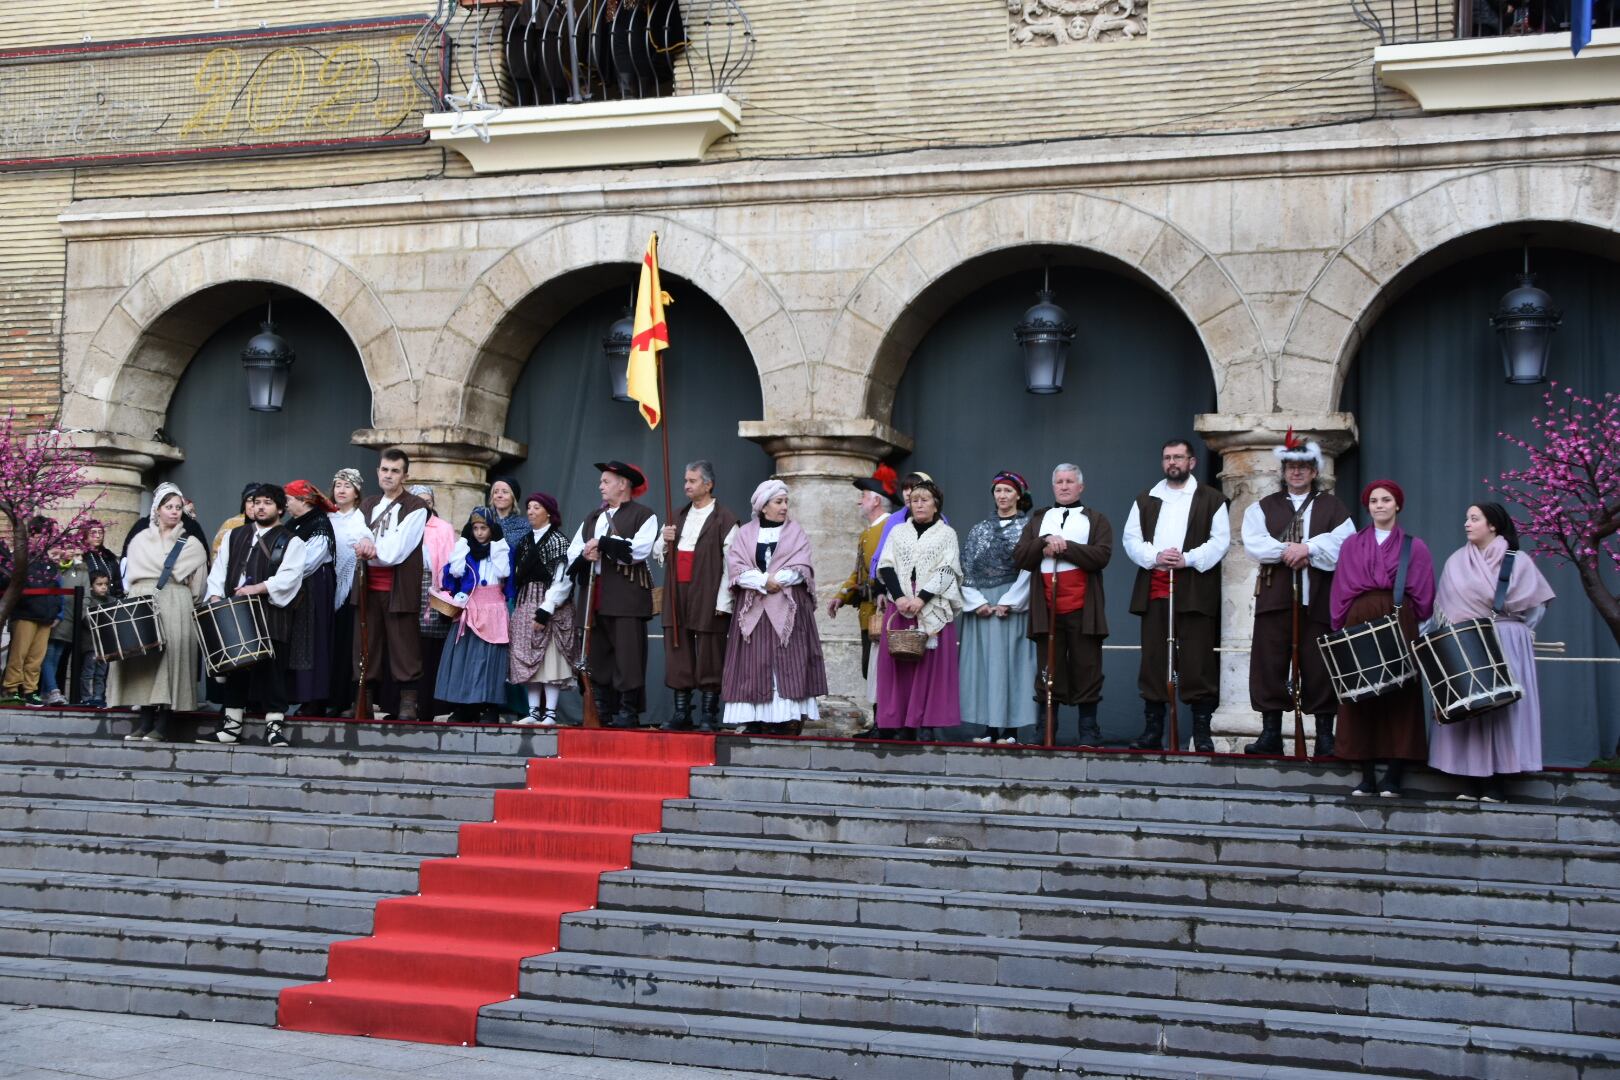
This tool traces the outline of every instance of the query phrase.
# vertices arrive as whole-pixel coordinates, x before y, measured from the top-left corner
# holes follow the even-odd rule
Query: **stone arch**
[[[1302,412],[1328,413],[1336,409],[1349,368],[1367,330],[1441,248],[1474,235],[1519,224],[1585,232],[1596,229],[1612,237],[1620,228],[1620,170],[1592,163],[1564,165],[1500,165],[1441,181],[1395,204],[1350,238],[1325,264],[1296,309],[1281,352],[1278,372],[1309,373],[1319,377],[1298,379],[1297,386],[1315,389],[1322,396],[1295,403]]]
[[[271,236],[238,236],[204,240],[170,255],[141,274],[114,303],[82,352],[65,363],[63,425],[148,438],[163,422],[168,403],[192,356],[229,315],[263,299],[262,284],[274,284],[296,291],[322,305],[346,331],[357,351],[372,391],[372,424],[408,423],[414,415],[413,378],[398,330],[381,301],[357,272],[333,256],[307,243]]]
[[[674,219],[645,213],[577,219],[556,225],[516,245],[474,281],[435,340],[420,397],[422,413],[444,417],[443,422],[490,432],[504,431],[511,392],[536,343],[573,304],[613,282],[632,283],[629,270],[640,263],[649,233],[658,232],[660,269],[697,285],[723,309],[744,337],[760,377],[767,416],[781,408],[793,410],[810,397],[809,365],[798,330],[781,297],[751,262],[713,234]]]
[[[1253,411],[1270,406],[1263,397],[1266,354],[1259,326],[1244,297],[1216,256],[1168,219],[1115,197],[1071,192],[994,196],[936,219],[910,235],[865,276],[839,314],[817,375],[816,406],[823,414],[871,417],[887,423],[901,371],[933,319],[919,304],[928,292],[962,264],[1019,249],[1076,248],[1110,258],[1145,279],[1171,300],[1194,326],[1210,360],[1221,411]]]

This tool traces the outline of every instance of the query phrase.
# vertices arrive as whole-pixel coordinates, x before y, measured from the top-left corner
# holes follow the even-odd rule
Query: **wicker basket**
[[[884,628],[890,654],[895,660],[919,661],[924,657],[927,646],[927,634],[919,629],[893,629],[890,624],[898,609],[891,609]]]

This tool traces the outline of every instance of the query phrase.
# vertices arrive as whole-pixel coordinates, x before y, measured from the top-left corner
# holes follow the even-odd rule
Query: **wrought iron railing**
[[[1376,33],[1380,44],[1400,44],[1461,38],[1496,37],[1569,32],[1571,9],[1570,0],[1351,0],[1356,18]],[[1620,0],[1593,0],[1595,29],[1620,27]]]
[[[415,79],[430,98],[455,111],[727,92],[751,62],[757,44],[749,20],[736,0],[438,0],[438,9],[416,39],[410,55]]]

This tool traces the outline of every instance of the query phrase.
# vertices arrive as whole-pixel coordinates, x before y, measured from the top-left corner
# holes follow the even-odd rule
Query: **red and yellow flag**
[[[674,302],[661,288],[657,257],[657,233],[651,235],[644,255],[636,297],[633,336],[628,362],[627,379],[629,395],[638,402],[640,413],[651,428],[656,428],[662,419],[662,406],[659,393],[657,353],[669,347],[669,335],[663,307]]]

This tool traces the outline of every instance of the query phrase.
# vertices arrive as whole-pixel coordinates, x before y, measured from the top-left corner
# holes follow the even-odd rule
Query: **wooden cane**
[[[1175,567],[1167,568],[1168,580],[1167,685],[1170,749],[1178,751],[1182,748],[1179,737],[1177,696],[1178,684],[1176,669],[1175,602]]]
[[[1300,658],[1300,612],[1302,587],[1301,582],[1303,570],[1294,570],[1293,578],[1291,681],[1295,723],[1294,740],[1294,758],[1303,760],[1306,756],[1302,706],[1301,667]]]
[[[1049,601],[1049,627],[1044,678],[1046,695],[1045,706],[1045,746],[1050,747],[1055,745],[1056,724],[1055,703],[1055,674],[1057,615],[1056,609],[1057,589],[1057,575],[1054,563]]]

